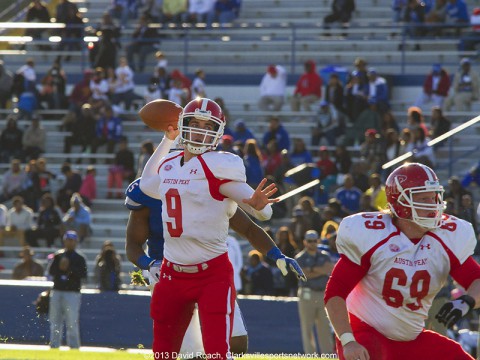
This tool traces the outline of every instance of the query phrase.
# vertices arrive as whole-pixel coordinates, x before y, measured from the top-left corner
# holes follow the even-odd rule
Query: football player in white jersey
[[[433,300],[446,281],[449,274],[466,290],[466,294],[444,305],[435,317],[448,328],[480,303],[480,265],[471,257],[477,241],[470,223],[444,213],[443,188],[433,170],[423,164],[411,163],[401,166],[392,172],[386,180],[386,191],[389,210],[381,212],[361,213],[344,218],[340,225],[337,237],[337,247],[341,257],[334,269],[327,286],[325,300],[328,315],[337,336],[337,348],[340,359],[355,360],[447,359],[451,360],[472,359],[456,342],[435,332],[424,329],[424,323]]]
[[[227,254],[226,238],[228,234],[229,219],[235,214],[238,206],[259,220],[268,220],[273,213],[270,204],[278,200],[269,198],[277,191],[274,184],[265,187],[265,178],[255,190],[246,184],[245,168],[241,158],[231,153],[210,151],[216,147],[223,133],[225,119],[221,107],[210,99],[201,98],[193,100],[185,106],[178,123],[178,131],[170,126],[164,138],[145,166],[139,188],[148,196],[162,200],[162,215],[165,243],[159,282],[155,286],[151,303],[151,315],[154,321],[154,334],[153,349],[155,357],[161,359],[171,359],[177,355],[185,332],[192,316],[194,305],[198,304],[204,349],[206,358],[231,359],[229,344],[232,329],[235,288],[233,282],[233,270]],[[284,275],[291,269],[304,279],[302,271],[295,261],[284,256],[277,247],[268,242],[257,248],[275,261]],[[177,135],[184,150],[168,153]]]

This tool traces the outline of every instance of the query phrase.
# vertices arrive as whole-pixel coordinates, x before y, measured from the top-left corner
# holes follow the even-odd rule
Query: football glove
[[[162,260],[156,260],[156,261],[152,263],[149,267],[148,271],[150,284],[152,286],[156,284],[159,281],[160,277],[160,269],[162,264]]]
[[[444,324],[447,328],[451,328],[454,324],[469,313],[475,306],[475,300],[471,296],[467,295],[461,295],[458,299],[448,302],[444,304],[435,317],[438,321],[440,323]]]
[[[299,280],[306,282],[307,278],[301,268],[295,260],[291,258],[287,257],[282,253],[278,247],[274,246],[267,254],[266,256],[275,261],[277,266],[285,277],[288,273],[288,269],[294,273]]]

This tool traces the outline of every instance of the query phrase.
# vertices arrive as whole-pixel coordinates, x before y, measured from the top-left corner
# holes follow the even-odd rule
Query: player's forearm
[[[142,179],[151,177],[157,174],[158,167],[162,158],[168,154],[170,149],[174,142],[174,140],[170,140],[165,135],[161,142],[149,159],[146,164],[142,173]]]
[[[224,184],[220,188],[220,192],[225,196],[233,200],[245,211],[257,219],[263,221],[270,219],[273,213],[272,208],[270,204],[266,204],[264,208],[259,210],[255,209],[251,206],[243,202],[244,199],[249,199],[253,195],[254,191],[248,184],[240,182],[236,182],[232,181]]]
[[[326,304],[325,307],[329,319],[338,338],[345,333],[352,333],[352,329],[349,320],[348,313],[345,300],[339,296],[335,296],[330,298]]]
[[[141,256],[145,255],[145,253],[142,246],[137,245],[139,244],[129,242],[127,240],[125,248],[127,257],[130,262],[139,267],[138,260]]]

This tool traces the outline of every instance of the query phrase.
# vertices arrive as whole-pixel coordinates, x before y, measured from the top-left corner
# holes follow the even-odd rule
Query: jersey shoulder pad
[[[364,255],[379,242],[386,238],[398,229],[392,223],[390,216],[379,212],[371,212],[367,213],[360,213],[345,217],[341,222],[337,234],[336,244],[339,253],[345,255],[352,261],[360,265],[363,254]]]
[[[450,215],[446,215],[443,219],[441,227],[433,231],[443,242],[452,252],[461,264],[470,256],[472,255],[476,246],[477,242],[472,224],[466,221]]]
[[[215,177],[219,179],[226,179],[235,181],[246,182],[246,175],[245,166],[242,159],[237,155],[227,152],[219,151],[217,152],[214,151],[203,154],[202,156],[206,163],[208,167]]]
[[[137,179],[128,186],[126,193],[125,205],[128,209],[133,210],[137,210],[144,207],[153,207],[157,203],[161,201],[151,197],[145,194],[140,188],[141,178]]]

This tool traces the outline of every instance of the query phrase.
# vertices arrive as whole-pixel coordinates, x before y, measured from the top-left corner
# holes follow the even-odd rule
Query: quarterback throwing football
[[[424,329],[424,323],[433,300],[450,275],[467,290],[466,294],[444,305],[436,316],[439,321],[449,327],[480,304],[480,267],[472,257],[476,242],[471,224],[455,217],[444,214],[443,189],[435,173],[428,167],[414,162],[401,166],[392,172],[385,182],[389,210],[384,212],[361,213],[347,217],[340,224],[337,239],[337,247],[341,257],[334,269],[326,289],[325,297],[326,309],[337,336],[337,346],[340,359],[351,360],[377,360],[434,359],[465,360],[473,358],[465,352],[458,343],[437,333]]]
[[[229,220],[235,213],[238,206],[259,220],[268,220],[273,213],[270,204],[278,200],[268,198],[277,190],[274,184],[264,187],[266,179],[255,190],[246,184],[245,168],[241,158],[231,153],[210,151],[216,147],[223,133],[225,118],[219,105],[210,99],[200,98],[187,103],[180,117],[177,131],[170,126],[164,138],[145,166],[140,184],[141,189],[146,195],[162,200],[162,217],[165,242],[159,281],[155,286],[151,304],[151,315],[154,321],[154,333],[153,350],[156,358],[170,359],[178,354],[183,337],[192,316],[195,304],[198,308],[202,331],[202,339],[207,358],[230,359],[229,344],[232,330],[235,289],[233,282],[233,270],[227,254],[226,238],[228,234]],[[288,267],[302,277],[303,273],[295,261],[284,256],[276,246],[267,249],[260,249],[273,259],[285,275]],[[177,135],[184,150],[168,153]]]

